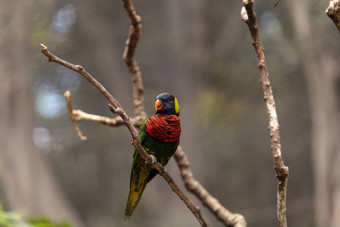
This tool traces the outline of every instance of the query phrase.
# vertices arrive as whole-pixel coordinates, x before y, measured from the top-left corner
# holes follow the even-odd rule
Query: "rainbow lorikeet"
[[[173,96],[166,93],[162,93],[156,97],[155,107],[156,113],[142,124],[139,134],[142,145],[147,153],[152,155],[164,166],[167,164],[172,155],[176,150],[178,146],[181,132],[181,129],[179,117],[179,107],[177,99]],[[134,151],[132,169],[130,181],[130,190],[125,212],[125,219],[129,218],[138,204],[147,183],[153,179],[157,173],[157,170],[149,168],[136,150]]]

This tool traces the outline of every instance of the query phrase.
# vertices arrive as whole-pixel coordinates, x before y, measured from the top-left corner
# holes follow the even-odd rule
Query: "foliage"
[[[4,211],[0,205],[0,226],[3,227],[71,227],[70,225],[64,222],[60,223],[55,223],[45,217],[42,217],[32,218],[27,221],[24,221],[22,217],[19,213],[11,211],[9,212]]]

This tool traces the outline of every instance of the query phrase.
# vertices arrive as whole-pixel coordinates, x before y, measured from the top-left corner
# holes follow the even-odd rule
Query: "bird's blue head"
[[[155,107],[156,111],[156,115],[157,114],[176,115],[179,116],[179,108],[180,110],[177,99],[174,96],[167,93],[160,93],[156,98]]]

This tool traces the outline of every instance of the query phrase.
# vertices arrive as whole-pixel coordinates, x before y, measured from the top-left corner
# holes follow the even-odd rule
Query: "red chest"
[[[145,128],[148,134],[152,137],[163,142],[178,142],[180,137],[181,131],[180,121],[178,117],[175,115],[164,115],[158,114],[151,117],[146,124]]]

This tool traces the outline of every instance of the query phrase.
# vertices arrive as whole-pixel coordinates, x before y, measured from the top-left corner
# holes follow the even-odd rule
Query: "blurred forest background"
[[[75,64],[81,64],[101,82],[121,103],[129,115],[133,116],[132,92],[129,73],[122,58],[130,22],[120,0],[0,0],[0,173],[1,177],[0,200],[5,210],[16,210],[28,216],[46,215],[55,220],[69,220],[76,226],[106,227],[111,226],[199,226],[192,214],[159,176],[147,186],[142,199],[131,220],[124,222],[124,211],[128,193],[133,148],[130,143],[131,137],[126,127],[112,128],[89,122],[79,124],[88,141],[81,141],[77,136],[68,115],[63,94],[68,88],[72,93],[74,108],[95,114],[111,116],[106,99],[80,75],[48,61],[40,52],[40,43],[46,44],[53,53]],[[250,226],[276,226],[276,180],[273,168],[266,112],[254,52],[247,27],[240,18],[242,2],[233,0],[137,1],[133,2],[142,20],[143,30],[136,57],[142,71],[145,89],[146,109],[149,115],[153,114],[154,96],[164,91],[174,94],[180,102],[182,130],[181,144],[188,155],[195,177],[229,210],[243,214]],[[324,12],[329,2],[325,0],[284,0],[274,9],[275,1],[255,0],[255,6],[278,112],[284,161],[291,171],[288,183],[287,205],[288,225],[293,226],[340,226],[340,157],[339,153],[340,37],[336,28]],[[203,215],[211,226],[223,226],[192,195],[188,196],[202,208]],[[176,164],[171,160],[167,169],[185,191]]]

